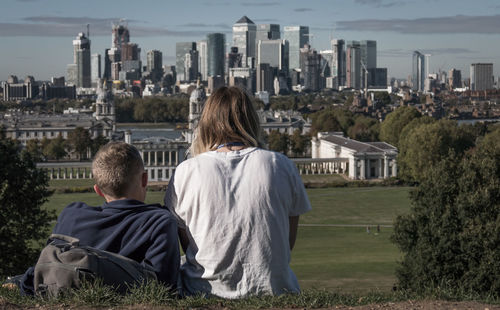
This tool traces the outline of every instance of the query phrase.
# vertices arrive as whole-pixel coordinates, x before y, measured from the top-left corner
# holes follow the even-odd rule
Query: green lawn
[[[391,225],[396,215],[408,212],[410,203],[408,197],[409,187],[362,187],[360,188],[331,188],[307,190],[313,209],[301,217],[297,241],[293,251],[291,265],[303,288],[316,288],[334,290],[341,290],[346,292],[376,290],[389,291],[395,282],[394,272],[400,251],[388,240],[393,230],[389,227],[381,227],[380,233],[376,233],[376,225]],[[59,211],[72,201],[84,201],[92,205],[100,205],[103,199],[93,193],[78,193],[74,194],[54,194],[44,207]],[[147,202],[162,202],[164,192],[148,192]],[[371,226],[370,234],[366,232],[367,224]],[[308,224],[321,225],[323,226],[307,226]],[[346,227],[341,225],[353,225]]]

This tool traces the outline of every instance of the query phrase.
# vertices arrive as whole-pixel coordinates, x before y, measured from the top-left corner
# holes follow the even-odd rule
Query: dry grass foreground
[[[421,309],[439,310],[437,309],[452,310],[478,309],[483,310],[500,310],[500,306],[496,305],[491,305],[475,302],[465,301],[461,302],[433,300],[415,301],[408,300],[410,301],[398,302],[392,302],[351,307],[342,305],[326,308],[317,308],[320,309],[332,309],[367,310],[374,310],[379,309],[386,310]],[[66,304],[56,305],[48,305],[20,306],[7,302],[4,298],[0,297],[0,310],[33,309],[52,309],[56,310],[63,309],[78,309],[82,310],[91,309],[95,309],[95,307],[79,306],[71,306]],[[108,307],[102,308],[111,309],[124,309],[128,310],[137,309],[176,309],[174,308],[157,306],[141,305],[132,305],[130,306]],[[212,309],[216,310],[229,308],[221,306],[211,306],[209,307],[202,307],[197,309]],[[270,309],[281,309],[285,310],[290,309],[307,309],[302,307],[300,308],[267,308]],[[189,309],[194,309],[190,307]]]

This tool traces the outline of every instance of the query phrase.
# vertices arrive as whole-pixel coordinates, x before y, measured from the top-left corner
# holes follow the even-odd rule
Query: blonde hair
[[[191,149],[191,153],[195,156],[207,151],[215,150],[219,145],[230,142],[240,142],[247,146],[252,146],[261,147],[260,134],[260,126],[258,117],[251,100],[247,94],[237,87],[221,87],[211,94],[206,102],[197,128],[195,133],[195,137]]]
[[[124,197],[127,193],[132,182],[136,178],[138,174],[143,172],[144,168],[142,159],[137,149],[133,146],[124,142],[110,142],[100,148],[95,157],[92,163],[92,171],[95,182],[101,191],[105,194],[115,198]]]

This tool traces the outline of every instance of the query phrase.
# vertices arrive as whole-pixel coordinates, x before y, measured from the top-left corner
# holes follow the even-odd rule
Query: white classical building
[[[341,171],[347,172],[350,179],[364,179],[387,178],[397,176],[397,164],[396,159],[398,152],[396,147],[384,142],[362,142],[344,137],[342,132],[331,132],[327,133],[318,133],[317,137],[312,139],[312,159],[332,159],[337,158],[341,161],[340,165]]]

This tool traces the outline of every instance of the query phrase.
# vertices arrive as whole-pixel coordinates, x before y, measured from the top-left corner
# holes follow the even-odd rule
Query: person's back
[[[287,292],[299,292],[299,285],[289,266],[291,250],[295,242],[299,216],[311,208],[300,177],[295,166],[285,155],[263,150],[259,139],[260,129],[258,117],[248,95],[236,87],[221,87],[210,96],[203,109],[191,150],[194,157],[180,164],[169,184],[165,198],[165,205],[178,217],[180,243],[186,253],[186,263],[181,266],[182,288],[185,294],[205,293],[228,298],[238,298],[250,295],[271,294],[275,295]]]
[[[293,163],[281,154],[257,148],[247,148],[240,151],[228,152],[207,152],[184,162],[177,168],[172,189],[186,189],[176,192],[178,202],[175,211],[185,222],[192,238],[186,253],[187,262],[182,268],[183,285],[189,292],[206,292],[223,297],[232,298],[264,293],[275,294],[299,291],[299,285],[289,265],[290,260],[289,231],[289,216],[296,216],[308,210],[309,203]]]
[[[125,256],[141,263],[150,265],[154,270],[160,282],[175,289],[177,284],[180,257],[177,236],[177,224],[175,219],[167,209],[157,204],[145,204],[147,181],[147,174],[144,170],[143,162],[137,149],[131,145],[120,142],[111,142],[101,148],[94,158],[92,165],[92,171],[96,184],[94,188],[97,194],[103,197],[105,202],[102,206],[93,207],[81,202],[76,202],[68,205],[61,213],[52,233],[66,235],[80,240],[80,245],[93,247]],[[19,284],[22,292],[26,294],[33,294],[33,268],[30,268],[23,276]]]

